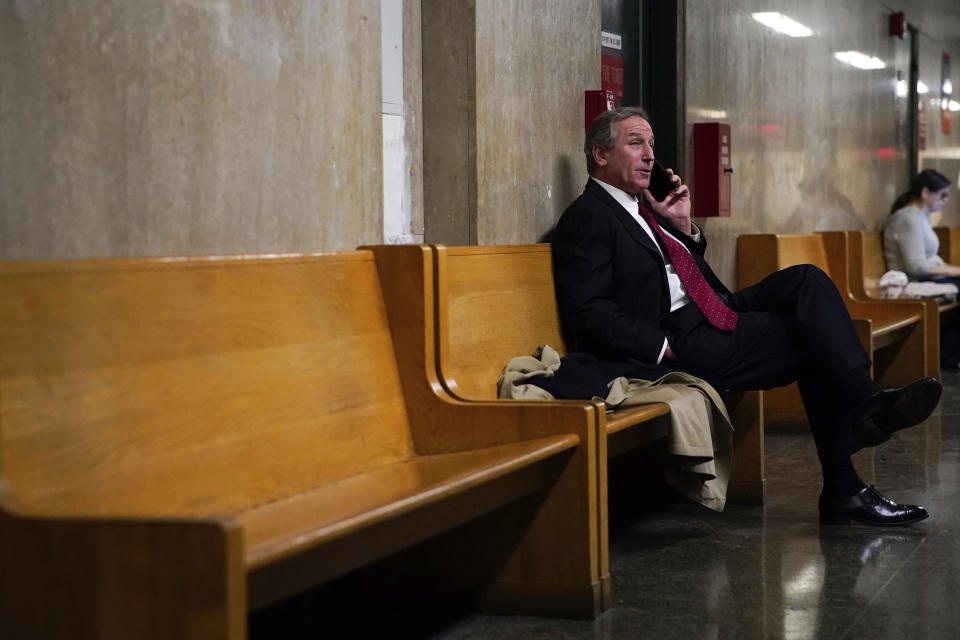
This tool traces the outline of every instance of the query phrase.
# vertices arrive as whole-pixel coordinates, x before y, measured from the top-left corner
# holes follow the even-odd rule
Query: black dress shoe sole
[[[942,386],[940,382],[934,379],[925,379],[916,381],[904,389],[904,393],[897,398],[890,409],[877,417],[875,422],[878,427],[891,434],[899,430],[913,426],[922,422],[930,416],[937,406],[942,394]]]
[[[876,446],[890,439],[892,433],[921,423],[931,415],[939,402],[942,392],[942,386],[937,380],[928,378],[916,381],[904,388],[888,409],[864,421],[858,428],[854,437],[854,452],[863,448]]]
[[[906,526],[927,519],[930,513],[923,513],[914,517],[907,519],[894,521],[884,520],[878,520],[845,515],[820,515],[820,523],[827,525],[860,525],[890,527],[897,526]]]

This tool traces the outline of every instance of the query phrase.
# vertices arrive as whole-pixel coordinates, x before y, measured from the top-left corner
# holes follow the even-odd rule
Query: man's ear
[[[608,162],[607,157],[608,149],[605,149],[598,146],[593,146],[592,153],[593,159],[596,165],[601,167],[606,166],[607,162]]]

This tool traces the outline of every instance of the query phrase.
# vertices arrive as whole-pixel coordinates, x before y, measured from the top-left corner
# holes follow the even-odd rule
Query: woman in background
[[[960,285],[960,266],[948,264],[938,255],[939,241],[929,219],[930,214],[941,211],[949,196],[950,180],[936,170],[924,169],[911,181],[910,188],[896,199],[883,226],[883,247],[887,270],[903,271],[911,281],[932,281]],[[957,368],[960,363],[960,326],[956,322],[941,326],[941,367]]]

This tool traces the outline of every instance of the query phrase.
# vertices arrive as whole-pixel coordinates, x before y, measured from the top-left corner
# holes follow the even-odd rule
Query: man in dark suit
[[[691,220],[689,190],[671,170],[666,170],[673,189],[661,203],[654,200],[648,189],[654,162],[654,134],[644,110],[626,106],[599,115],[588,130],[584,147],[590,177],[583,193],[564,212],[553,235],[554,275],[559,309],[570,350],[591,352],[601,359],[663,365],[700,376],[721,389],[766,389],[798,381],[823,472],[824,484],[819,503],[821,521],[897,525],[920,521],[929,515],[921,506],[896,504],[862,482],[849,459],[853,451],[885,441],[893,432],[923,422],[937,406],[942,388],[936,379],[921,379],[901,389],[880,390],[869,376],[870,363],[838,291],[825,273],[809,264],[778,271],[754,286],[732,293],[719,281],[705,260],[706,238]],[[637,198],[644,195],[648,207]]]

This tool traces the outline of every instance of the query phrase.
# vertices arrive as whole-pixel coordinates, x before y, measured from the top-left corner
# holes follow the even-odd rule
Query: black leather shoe
[[[888,440],[892,433],[923,422],[935,409],[940,399],[942,391],[942,384],[934,378],[923,378],[915,381],[905,387],[879,391],[875,394],[854,420],[854,430],[853,451],[878,445]]]
[[[891,526],[906,525],[926,519],[930,514],[921,506],[898,504],[884,497],[872,486],[868,486],[852,496],[840,497],[821,494],[819,502],[820,521],[824,523],[843,524],[857,523],[881,526]]]

